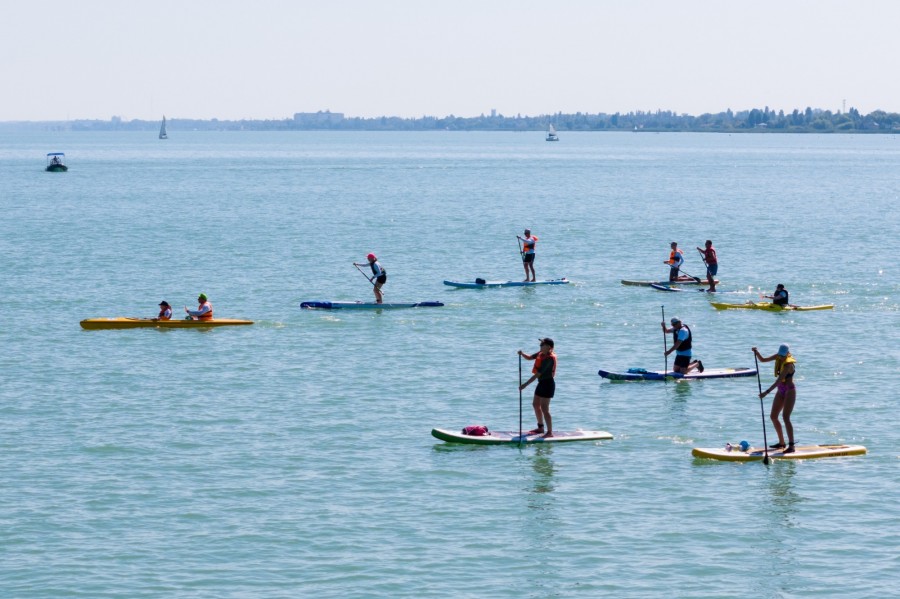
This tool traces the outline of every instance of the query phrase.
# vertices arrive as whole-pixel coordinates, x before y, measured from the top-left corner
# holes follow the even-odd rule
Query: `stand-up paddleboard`
[[[647,286],[658,285],[662,286],[679,285],[705,285],[709,283],[704,279],[699,280],[689,277],[683,276],[674,281],[651,281],[629,280],[621,280],[621,285],[636,286]],[[716,285],[720,283],[720,280],[715,280]]]
[[[831,444],[827,445],[818,445],[796,446],[794,452],[785,454],[783,449],[776,450],[772,449],[768,450],[768,458],[773,459],[808,459],[860,455],[866,454],[867,450],[864,446],[856,445]],[[731,447],[727,446],[723,448],[693,448],[692,455],[697,458],[703,458],[723,461],[746,462],[763,460],[766,454],[763,448],[750,448],[746,451],[741,451],[739,447]]]
[[[695,370],[686,375],[672,371],[649,371],[639,368],[631,368],[624,372],[613,372],[600,369],[597,375],[611,380],[624,381],[639,381],[643,380],[656,381],[662,381],[668,378],[689,380],[746,377],[757,375],[757,370],[752,368],[706,368],[702,373]]]
[[[248,320],[228,319],[188,320],[172,320],[164,321],[156,319],[145,318],[115,317],[113,318],[93,318],[80,321],[81,328],[89,330],[147,328],[164,328],[168,329],[199,328],[246,325],[252,325],[253,321]]]
[[[805,311],[830,310],[834,308],[834,304],[809,306],[804,306],[788,305],[784,306],[766,302],[749,302],[741,304],[710,302],[713,307],[719,310],[734,309],[751,309],[775,312],[788,311]]]
[[[531,281],[489,281],[482,279],[477,279],[473,282],[459,282],[444,280],[444,284],[452,287],[478,289],[494,287],[523,287],[541,285],[555,285],[568,284],[571,282],[564,277],[559,279]]]
[[[301,308],[306,309],[393,309],[408,308],[431,307],[443,307],[443,303],[434,301],[411,303],[386,303],[364,302],[319,301],[307,301],[301,303]]]
[[[547,443],[557,443],[577,441],[586,441],[609,440],[613,439],[613,435],[605,431],[554,431],[553,437],[545,438],[539,434],[529,435],[524,433],[520,439],[518,431],[490,431],[488,435],[480,436],[466,435],[460,432],[449,431],[444,429],[434,428],[431,433],[433,437],[451,443],[487,445],[509,445]]]

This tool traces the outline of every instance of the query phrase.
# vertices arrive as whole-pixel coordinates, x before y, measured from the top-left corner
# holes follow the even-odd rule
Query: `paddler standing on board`
[[[698,360],[692,362],[692,334],[690,328],[686,325],[677,317],[673,317],[670,321],[673,328],[667,328],[665,322],[661,323],[665,333],[673,333],[673,346],[664,352],[666,356],[675,351],[676,355],[673,368],[674,372],[682,374],[687,374],[695,368],[702,373],[704,369],[702,362]]]
[[[535,246],[538,239],[536,236],[532,236],[530,229],[524,229],[525,238],[517,236],[517,238],[523,242],[520,249],[526,276],[524,282],[535,282],[536,278],[534,268],[535,250]]]
[[[170,305],[164,300],[159,304],[160,310],[156,320],[165,321],[171,320],[172,316],[172,310]]]
[[[709,286],[708,292],[716,292],[715,284],[715,277],[717,274],[718,265],[717,258],[717,254],[711,240],[706,240],[704,249],[699,247],[696,248],[701,255],[703,260],[706,265],[707,273],[707,279]]]
[[[751,348],[755,355],[761,362],[775,361],[775,371],[776,381],[766,390],[759,394],[760,399],[764,398],[772,389],[777,388],[777,392],[773,401],[770,416],[779,439],[777,444],[769,445],[774,449],[784,449],[783,453],[793,453],[795,446],[792,424],[790,418],[795,405],[796,397],[796,388],[793,381],[796,359],[791,355],[789,345],[782,344],[777,353],[765,358],[761,355],[756,347]],[[778,419],[779,412],[781,413],[788,436],[788,445],[785,446],[782,427]]]
[[[207,297],[203,292],[198,297],[198,310],[188,310],[186,306],[184,308],[185,312],[189,315],[191,320],[213,320],[213,308]]]
[[[371,270],[372,276],[368,278],[373,285],[374,293],[377,305],[383,303],[383,295],[381,291],[381,288],[387,280],[386,270],[382,267],[373,253],[369,253],[367,256],[367,263]],[[364,264],[359,264],[354,262],[353,264],[357,267],[364,266]]]
[[[672,241],[670,245],[671,250],[669,259],[663,263],[671,265],[670,266],[669,282],[676,282],[680,275],[680,269],[684,261],[683,253],[677,246],[677,242]]]
[[[528,360],[536,360],[532,370],[533,375],[525,382],[520,385],[520,390],[524,390],[533,381],[538,380],[538,384],[534,392],[533,401],[533,407],[537,422],[537,427],[526,434],[532,435],[541,434],[545,438],[553,437],[552,428],[552,420],[549,407],[550,402],[555,393],[555,375],[557,363],[557,357],[554,351],[554,341],[549,338],[539,339],[540,345],[540,352],[530,355],[526,354],[519,350],[518,355]],[[546,420],[546,431],[544,424]]]

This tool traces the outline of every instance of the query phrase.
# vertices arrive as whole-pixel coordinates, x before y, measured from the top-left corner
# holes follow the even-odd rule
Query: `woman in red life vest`
[[[555,393],[555,375],[557,363],[557,357],[554,351],[554,341],[549,338],[540,339],[540,351],[532,355],[525,354],[520,349],[517,354],[528,360],[535,360],[535,364],[532,370],[533,374],[527,381],[521,384],[520,390],[524,390],[533,380],[538,380],[538,384],[535,390],[533,400],[533,407],[537,422],[537,428],[528,432],[529,435],[542,434],[544,438],[553,437],[552,428],[552,420],[549,407],[550,401]],[[544,421],[546,421],[546,432],[544,426]]]
[[[184,308],[185,312],[190,316],[192,320],[213,320],[213,308],[206,295],[201,293],[198,298],[198,310],[188,310],[186,306]]]

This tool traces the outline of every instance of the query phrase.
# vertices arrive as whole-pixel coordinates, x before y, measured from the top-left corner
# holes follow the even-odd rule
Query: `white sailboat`
[[[559,139],[555,128],[551,123],[548,128],[548,133],[545,141],[559,141]]]
[[[164,115],[163,117],[159,133],[159,139],[163,140],[167,139],[166,124],[166,119]]]

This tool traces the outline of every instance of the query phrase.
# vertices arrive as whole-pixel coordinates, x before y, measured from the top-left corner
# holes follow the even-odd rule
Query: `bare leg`
[[[550,412],[549,405],[552,398],[539,398],[535,398],[540,400],[540,408],[542,412],[544,420],[546,421],[546,432],[543,436],[546,438],[553,437],[552,428],[552,418]]]
[[[782,413],[782,417],[784,421],[784,426],[786,430],[788,438],[788,442],[792,445],[794,444],[794,440],[793,427],[790,418],[795,404],[796,396],[796,389],[790,389],[785,392],[784,404]]]
[[[770,418],[774,427],[781,445],[785,445],[781,423],[779,422],[778,417],[784,406],[784,398],[779,390],[774,398],[770,414]]]
[[[381,288],[382,284],[380,283],[376,283],[374,287],[374,292],[376,300],[376,303],[380,303],[379,304],[383,302],[383,295],[381,291]]]

